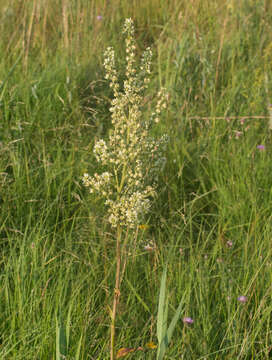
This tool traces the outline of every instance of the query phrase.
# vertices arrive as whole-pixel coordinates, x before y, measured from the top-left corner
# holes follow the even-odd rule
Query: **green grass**
[[[158,0],[129,2],[124,0],[102,1],[11,1],[1,0],[0,84],[0,250],[0,359],[58,360],[58,348],[68,359],[109,359],[109,312],[114,288],[115,244],[107,224],[103,222],[105,213],[100,202],[89,196],[81,181],[84,172],[95,173],[96,164],[92,151],[94,138],[106,135],[110,124],[109,99],[112,95],[103,77],[103,50],[112,45],[118,53],[120,67],[124,64],[124,43],[119,30],[126,16],[134,18],[139,55],[146,46],[152,46],[154,53],[153,77],[147,98],[146,117],[151,110],[153,96],[161,84],[170,92],[170,107],[156,132],[170,136],[166,167],[160,178],[159,195],[150,213],[149,227],[134,234],[128,252],[128,260],[122,285],[117,325],[117,348],[143,346],[150,341],[157,343],[156,332],[161,276],[167,262],[167,291],[169,298],[169,324],[181,301],[183,307],[164,359],[246,359],[262,360],[271,358],[272,336],[271,302],[272,264],[271,238],[272,234],[271,131],[268,126],[268,105],[272,100],[272,8],[269,1],[200,1],[188,2]],[[144,350],[127,355],[132,359],[156,359],[156,350]],[[194,319],[192,326],[185,326],[181,320],[187,315]],[[154,251],[146,251],[143,247],[149,243],[154,245]],[[242,294],[249,300],[243,304],[236,299]],[[257,145],[265,145],[265,150],[258,149]]]

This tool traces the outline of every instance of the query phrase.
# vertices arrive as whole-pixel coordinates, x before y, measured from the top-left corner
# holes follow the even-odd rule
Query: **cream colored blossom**
[[[159,173],[163,168],[166,160],[163,156],[167,142],[167,136],[163,136],[159,139],[150,138],[149,131],[151,126],[160,120],[161,113],[166,107],[168,98],[165,89],[161,89],[158,93],[155,108],[150,119],[146,120],[143,114],[143,92],[147,87],[150,78],[152,53],[150,47],[143,53],[140,66],[137,72],[136,63],[134,32],[134,26],[131,19],[126,19],[123,31],[126,35],[126,78],[121,87],[116,68],[114,50],[110,47],[106,49],[104,64],[107,79],[113,91],[113,97],[110,108],[112,127],[106,140],[100,139],[94,143],[94,152],[95,158],[108,171],[90,176],[84,173],[83,180],[84,185],[88,187],[91,193],[96,193],[104,198],[108,213],[108,220],[112,227],[119,225],[132,228],[141,222],[150,209],[152,200],[156,195],[156,181]]]

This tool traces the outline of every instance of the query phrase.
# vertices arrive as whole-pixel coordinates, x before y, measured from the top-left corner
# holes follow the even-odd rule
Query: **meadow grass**
[[[111,305],[115,278],[115,240],[104,218],[105,210],[99,201],[89,195],[81,180],[85,172],[94,173],[98,169],[92,151],[95,139],[105,136],[110,128],[109,100],[113,97],[104,78],[103,53],[108,46],[114,46],[121,69],[125,62],[124,43],[120,30],[125,18],[131,17],[135,21],[137,54],[150,45],[154,53],[151,84],[146,97],[146,117],[150,114],[155,103],[154,95],[161,86],[165,86],[170,95],[169,109],[154,132],[154,136],[169,135],[166,166],[159,179],[158,196],[144,226],[136,230],[127,254],[128,258],[123,280],[116,327],[117,347],[144,348],[127,356],[133,359],[156,359],[156,350],[144,346],[151,341],[157,344],[156,331],[161,277],[167,263],[167,291],[169,302],[169,322],[182,301],[181,317],[176,326],[164,359],[270,359],[272,346],[271,295],[272,274],[271,243],[272,230],[271,219],[271,135],[268,106],[272,101],[272,8],[269,1],[196,0],[192,1],[137,0],[55,1],[13,1],[1,0],[0,72],[0,167],[0,249],[0,359],[59,359],[58,350],[68,359],[108,359],[110,328],[107,308]],[[182,321],[186,317],[193,319],[193,325]],[[247,301],[239,301],[238,296],[245,296]]]

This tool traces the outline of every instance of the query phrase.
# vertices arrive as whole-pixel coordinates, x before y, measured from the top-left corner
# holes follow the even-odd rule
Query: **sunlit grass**
[[[115,47],[121,68],[125,62],[119,28],[126,17],[133,17],[136,29],[137,56],[148,46],[152,47],[154,59],[150,93],[145,98],[148,116],[155,101],[151,95],[161,86],[165,86],[170,95],[170,106],[154,135],[168,134],[170,138],[165,169],[159,178],[158,196],[146,223],[136,230],[138,239],[127,250],[127,265],[125,270],[117,324],[117,348],[143,348],[126,356],[132,359],[155,359],[157,350],[149,348],[158,344],[156,335],[160,286],[163,270],[167,264],[167,289],[169,297],[169,325],[180,302],[184,304],[164,359],[269,359],[272,344],[271,323],[271,131],[268,126],[268,105],[272,102],[271,67],[272,32],[271,5],[269,1],[197,1],[187,2],[158,0],[148,1],[18,1],[4,1],[0,2],[1,14],[0,106],[1,116],[0,139],[0,211],[1,215],[0,236],[0,359],[55,359],[61,346],[65,347],[66,359],[107,359],[109,352],[109,331],[108,308],[111,304],[115,265],[114,258],[115,242],[106,226],[100,220],[106,214],[100,203],[89,196],[81,181],[83,172],[100,172],[91,153],[95,140],[106,135],[110,125],[109,101],[111,94],[104,79],[103,66],[103,51],[110,45]],[[192,324],[184,323],[184,318],[194,319]],[[238,301],[243,295],[248,301]],[[65,337],[66,345],[60,345]]]

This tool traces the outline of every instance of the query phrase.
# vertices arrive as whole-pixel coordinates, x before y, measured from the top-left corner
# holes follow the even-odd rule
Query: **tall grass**
[[[0,249],[0,359],[57,359],[61,352],[68,359],[107,359],[109,352],[109,334],[108,307],[111,303],[111,291],[114,286],[114,240],[100,218],[105,214],[100,202],[90,198],[81,182],[82,174],[87,171],[92,174],[97,170],[91,150],[95,139],[107,133],[110,126],[109,101],[112,96],[104,79],[102,62],[104,49],[111,44],[116,49],[121,66],[125,63],[120,28],[125,18],[132,17],[135,22],[138,55],[149,45],[155,53],[150,95],[146,96],[147,116],[154,103],[152,95],[162,84],[170,94],[170,107],[156,131],[158,135],[167,132],[170,138],[166,168],[160,176],[159,194],[147,224],[137,230],[138,241],[129,248],[117,323],[117,347],[140,348],[127,356],[135,359],[156,359],[156,351],[144,346],[149,342],[156,343],[157,314],[161,277],[167,262],[167,285],[169,296],[169,323],[181,301],[183,307],[164,359],[270,359],[272,346],[271,325],[271,133],[268,125],[269,115],[267,107],[272,98],[272,28],[271,3],[267,1],[165,1],[161,0],[143,1],[106,0],[88,1],[2,1],[0,5],[1,12],[0,109],[1,113],[0,134]],[[191,317],[195,322],[190,325],[181,321],[185,317]],[[248,298],[244,303],[237,299],[242,295]]]

